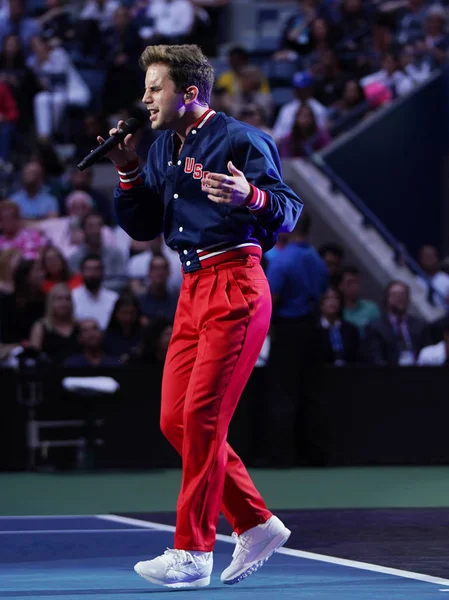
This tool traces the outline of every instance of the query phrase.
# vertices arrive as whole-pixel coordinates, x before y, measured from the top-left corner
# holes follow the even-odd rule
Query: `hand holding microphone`
[[[81,171],[91,166],[106,155],[117,167],[124,166],[129,163],[138,160],[138,156],[136,152],[133,139],[133,134],[143,125],[137,118],[131,118],[126,121],[119,121],[116,128],[112,128],[109,132],[110,137],[106,140],[100,136],[96,137],[100,145],[82,160],[76,167]]]

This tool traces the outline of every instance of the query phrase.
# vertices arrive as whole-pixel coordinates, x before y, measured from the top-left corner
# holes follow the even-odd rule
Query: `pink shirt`
[[[25,259],[34,260],[39,258],[40,249],[49,243],[46,237],[41,232],[36,229],[30,228],[22,228],[14,238],[8,238],[0,234],[0,251],[12,248],[19,250]]]

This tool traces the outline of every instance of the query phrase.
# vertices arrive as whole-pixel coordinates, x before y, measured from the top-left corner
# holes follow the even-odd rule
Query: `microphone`
[[[91,166],[102,158],[111,150],[123,141],[127,135],[135,133],[144,123],[133,117],[123,123],[115,134],[111,136],[95,149],[88,154],[77,166],[78,170],[82,171]]]

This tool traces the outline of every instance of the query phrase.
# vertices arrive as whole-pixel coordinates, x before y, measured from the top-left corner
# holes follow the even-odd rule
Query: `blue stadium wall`
[[[400,243],[405,244],[410,253],[415,255],[420,246],[426,243],[434,243],[441,252],[448,251],[445,233],[446,224],[445,195],[448,189],[447,157],[449,153],[449,68],[411,95],[361,125],[352,134],[338,142],[322,153],[323,159],[351,188],[382,221]]]

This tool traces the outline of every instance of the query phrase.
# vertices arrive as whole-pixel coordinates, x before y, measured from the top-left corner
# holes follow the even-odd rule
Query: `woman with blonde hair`
[[[43,352],[55,363],[62,363],[66,357],[78,351],[78,328],[74,318],[72,297],[69,287],[64,283],[58,283],[52,287],[47,296],[45,316],[35,323],[31,331],[30,340],[31,345]]]
[[[21,254],[19,250],[15,248],[8,248],[0,252],[0,294],[10,294],[14,292],[14,272],[21,259]]]

